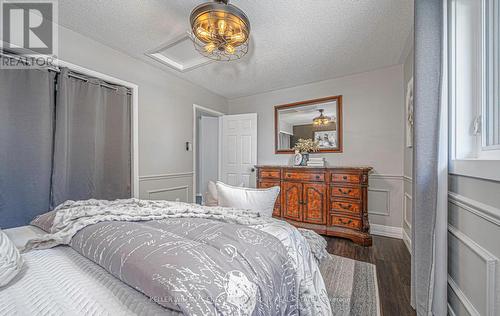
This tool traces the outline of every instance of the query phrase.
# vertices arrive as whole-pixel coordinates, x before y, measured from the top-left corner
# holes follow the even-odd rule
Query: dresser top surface
[[[330,170],[334,169],[339,170],[344,169],[369,171],[374,168],[367,166],[327,166],[323,167],[311,166],[304,166],[282,165],[257,165],[254,167],[259,168],[274,168],[295,169],[317,169]]]

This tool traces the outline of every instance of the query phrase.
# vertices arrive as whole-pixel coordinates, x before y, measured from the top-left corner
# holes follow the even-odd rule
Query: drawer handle
[[[348,177],[347,176],[343,176],[343,179],[346,180],[347,180]]]
[[[350,189],[346,191],[345,191],[340,188],[339,187],[338,191],[343,194],[346,195],[350,194],[352,191],[351,189]]]
[[[347,205],[347,206],[344,204],[340,204],[341,208],[347,210],[353,209],[352,208],[352,204]]]
[[[347,224],[348,225],[352,223],[352,220],[349,220],[345,222],[344,221],[343,219],[339,219],[339,222],[342,224],[346,225]]]
[[[318,175],[316,175],[316,179],[320,179],[320,176]]]

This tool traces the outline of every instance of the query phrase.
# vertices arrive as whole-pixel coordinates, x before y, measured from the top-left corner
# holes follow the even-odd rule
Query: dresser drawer
[[[276,186],[280,187],[280,181],[271,181],[262,180],[258,181],[258,188],[263,189],[271,188],[272,187]]]
[[[354,229],[359,229],[362,227],[362,223],[360,219],[358,219],[347,217],[338,216],[334,215],[330,215],[330,217],[331,225],[335,226],[339,226]]]
[[[259,171],[259,178],[274,179],[280,179],[280,170],[278,169],[264,169]]]
[[[352,213],[353,215],[360,216],[361,204],[356,202],[337,201],[333,201],[331,204],[331,210],[336,211]]]
[[[280,182],[278,181],[258,181],[257,187],[260,189],[265,189],[277,186],[278,187],[280,187]],[[281,202],[280,195],[282,193],[279,193],[275,205],[278,206],[280,205],[280,200]]]
[[[361,176],[357,174],[336,174],[336,173],[331,175],[331,180],[332,182],[343,183],[360,183]]]
[[[360,199],[361,195],[361,190],[360,188],[352,187],[342,187],[332,186],[331,189],[332,195],[338,197],[352,198],[356,199]]]
[[[287,180],[311,181],[318,181],[323,182],[325,179],[325,175],[324,173],[314,172],[294,172],[286,171],[283,177]]]

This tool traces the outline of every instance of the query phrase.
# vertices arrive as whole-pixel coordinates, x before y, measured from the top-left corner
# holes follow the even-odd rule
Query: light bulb
[[[201,27],[198,27],[196,30],[196,32],[199,38],[200,37],[204,39],[209,39],[211,34],[208,31]]]
[[[238,33],[231,36],[231,41],[238,42],[243,42],[245,40],[245,36],[244,33]]]
[[[216,45],[212,42],[210,43],[207,44],[207,46],[206,44],[204,48],[207,53],[212,53],[216,47]]]
[[[234,54],[235,50],[235,48],[231,45],[227,44],[229,45],[226,45],[225,49],[226,53],[230,54]]]
[[[218,24],[218,32],[220,36],[223,36],[225,34],[226,30],[226,21],[221,19],[222,20],[218,20],[217,26]]]

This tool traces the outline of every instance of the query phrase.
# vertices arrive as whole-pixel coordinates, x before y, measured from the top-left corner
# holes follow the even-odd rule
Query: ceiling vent
[[[199,54],[193,47],[193,43],[188,34],[186,34],[153,50],[146,52],[146,55],[161,63],[170,67],[180,72],[186,72],[213,62],[214,61]]]

